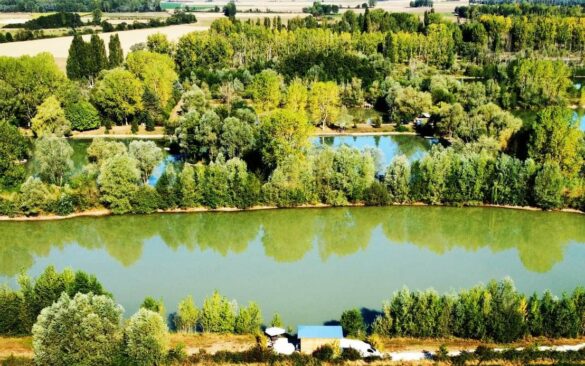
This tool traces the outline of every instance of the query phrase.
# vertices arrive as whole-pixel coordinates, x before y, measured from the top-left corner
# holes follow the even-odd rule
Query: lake
[[[380,310],[382,302],[404,286],[414,289],[434,288],[441,292],[454,291],[494,279],[512,278],[520,290],[527,293],[551,289],[556,295],[585,283],[585,215],[486,208],[396,207],[378,208],[288,209],[242,212],[138,215],[37,222],[0,222],[0,282],[15,286],[18,273],[24,270],[35,277],[49,265],[54,265],[60,270],[69,267],[95,274],[125,308],[127,316],[134,312],[146,296],[163,297],[167,311],[174,311],[181,298],[192,294],[198,305],[216,289],[243,304],[253,300],[259,302],[267,322],[277,310],[288,325],[295,326],[300,323],[319,323],[338,318],[343,310],[356,307]]]
[[[431,139],[426,139],[422,137],[413,135],[361,135],[359,136],[320,136],[311,138],[314,145],[321,146],[328,146],[337,147],[345,145],[363,150],[368,149],[377,149],[380,158],[379,165],[383,168],[389,164],[396,155],[405,155],[410,162],[421,159],[430,149],[434,141]]]

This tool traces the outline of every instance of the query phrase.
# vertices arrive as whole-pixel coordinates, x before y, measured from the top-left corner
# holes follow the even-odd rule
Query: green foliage
[[[114,365],[118,355],[121,336],[121,319],[122,311],[121,307],[115,304],[110,297],[91,294],[78,294],[71,298],[66,294],[61,295],[57,301],[42,311],[32,330],[33,338],[33,349],[35,357],[35,362],[48,365]]]
[[[51,194],[48,187],[38,178],[30,177],[21,185],[17,202],[19,209],[19,211],[28,216],[36,216],[43,212],[46,208],[51,197]]]
[[[46,99],[38,108],[35,116],[31,121],[31,128],[35,136],[39,137],[53,135],[61,137],[69,134],[71,129],[71,124],[67,119],[59,101],[56,97],[52,96]]]
[[[340,324],[342,327],[345,335],[349,337],[360,338],[364,337],[366,333],[366,325],[364,321],[363,317],[359,309],[352,309],[343,312],[340,319]]]
[[[580,170],[584,163],[581,151],[583,144],[583,135],[573,118],[573,112],[569,109],[558,107],[548,107],[539,112],[536,119],[532,125],[530,130],[529,155],[538,163],[543,164],[549,162],[555,162],[559,164],[562,171],[570,177]]]
[[[102,72],[91,94],[91,100],[101,113],[111,120],[117,123],[126,123],[142,109],[142,103],[143,87],[140,81],[131,72],[118,68]]]
[[[260,327],[262,324],[262,315],[260,309],[256,303],[250,302],[247,307],[241,307],[235,319],[234,331],[239,334],[255,334],[260,331]]]
[[[53,136],[48,137],[43,137],[35,141],[35,147],[34,156],[39,176],[44,182],[57,185],[62,186],[73,170],[73,160],[72,162],[73,149],[65,139]]]
[[[162,161],[163,157],[162,149],[157,146],[154,141],[145,141],[137,140],[131,142],[129,146],[129,155],[137,161],[137,166],[140,171],[143,182],[146,183],[154,168]]]
[[[162,298],[157,300],[152,297],[146,297],[140,307],[141,309],[145,309],[156,313],[163,317],[165,316],[165,307]]]
[[[24,56],[18,58],[0,57],[0,118],[9,121],[13,121],[17,124],[28,124],[37,112],[37,107],[50,97],[61,91],[67,83],[65,76],[59,69],[52,55],[45,52],[32,57]]]
[[[275,108],[279,105],[281,98],[281,86],[283,82],[282,78],[275,70],[267,69],[255,75],[249,88],[249,92],[255,104],[256,108],[259,113],[273,110]]]
[[[99,128],[101,124],[101,119],[99,113],[92,104],[82,99],[81,101],[68,105],[65,110],[65,116],[71,123],[72,130],[83,131],[90,130]]]
[[[6,286],[2,286],[0,289],[0,334],[5,335],[15,335],[23,333],[25,331],[21,328],[20,313],[23,304],[22,294],[19,293],[10,289]]]
[[[109,68],[113,68],[120,67],[124,61],[124,57],[123,52],[118,34],[113,34],[115,35],[110,36],[108,47],[109,48],[108,63]]]
[[[286,158],[302,154],[303,150],[308,147],[308,139],[310,127],[306,118],[302,113],[286,110],[277,109],[266,115],[262,116],[259,128],[259,143],[261,147],[262,160],[268,167],[275,167]]]
[[[204,332],[219,333],[230,333],[234,331],[235,321],[236,317],[235,310],[236,305],[215,291],[212,296],[205,299],[202,308],[199,323]]]
[[[4,187],[9,188],[14,187],[21,182],[25,175],[25,170],[24,165],[19,162],[28,157],[28,146],[27,139],[20,134],[19,129],[0,119],[0,187]]]
[[[144,366],[158,365],[163,363],[166,358],[168,347],[168,332],[166,324],[160,314],[143,308],[141,308],[138,312],[131,317],[124,331],[124,344],[125,354],[129,365]]]
[[[339,86],[334,82],[316,82],[311,85],[311,90],[308,102],[309,109],[312,121],[317,125],[321,125],[323,129],[328,125],[332,125],[336,121],[339,114],[341,104]]]
[[[284,327],[284,324],[279,313],[275,313],[270,323],[270,326],[273,327],[280,327],[280,328]]]
[[[334,352],[333,347],[334,346],[326,344],[321,346],[315,350],[312,354],[313,357],[319,360],[324,361],[329,361],[333,360],[334,356]]]
[[[177,312],[174,318],[174,322],[177,330],[186,333],[190,333],[196,330],[196,326],[199,319],[200,313],[199,309],[195,305],[192,297],[190,296],[179,302]]]
[[[166,108],[172,97],[173,93],[173,86],[178,77],[175,71],[175,66],[172,59],[168,55],[141,50],[129,54],[126,60],[126,66],[132,73],[142,81],[144,88],[154,95],[155,99],[160,103],[159,107]]]
[[[101,196],[101,200],[115,213],[125,213],[131,211],[130,197],[137,191],[140,178],[140,172],[137,166],[136,160],[124,154],[120,155],[116,155],[106,160],[100,167],[97,181]]]
[[[564,179],[560,168],[558,162],[546,162],[538,172],[535,179],[534,187],[535,203],[540,207],[547,209],[552,209],[561,207],[563,202],[562,195],[564,184]]]

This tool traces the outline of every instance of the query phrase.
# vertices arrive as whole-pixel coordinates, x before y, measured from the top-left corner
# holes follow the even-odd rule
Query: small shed
[[[300,344],[300,352],[307,354],[311,354],[318,348],[324,345],[328,344],[330,345],[336,341],[340,341],[343,337],[342,326],[318,326],[300,325],[298,328],[298,337]]]

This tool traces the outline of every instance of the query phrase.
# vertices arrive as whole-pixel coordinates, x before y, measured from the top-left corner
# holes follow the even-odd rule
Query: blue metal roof
[[[309,338],[318,338],[335,339],[339,339],[343,338],[343,332],[341,326],[316,326],[298,325],[298,339]]]

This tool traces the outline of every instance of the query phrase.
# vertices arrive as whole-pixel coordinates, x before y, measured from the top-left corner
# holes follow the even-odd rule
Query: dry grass
[[[533,345],[553,346],[554,345],[573,345],[585,343],[585,338],[566,339],[528,338],[509,344],[499,344],[468,339],[454,338],[423,339],[415,338],[380,338],[381,342],[380,351],[386,352],[409,351],[436,351],[441,345],[445,345],[450,350],[473,350],[480,345],[496,348],[525,347]]]
[[[171,345],[174,346],[182,343],[185,347],[185,351],[189,354],[193,354],[203,350],[207,353],[212,354],[221,351],[230,351],[237,352],[246,350],[252,347],[256,344],[255,337],[251,335],[216,334],[215,334],[171,334]]]
[[[32,337],[0,337],[0,359],[6,358],[12,355],[19,357],[32,357]]]

